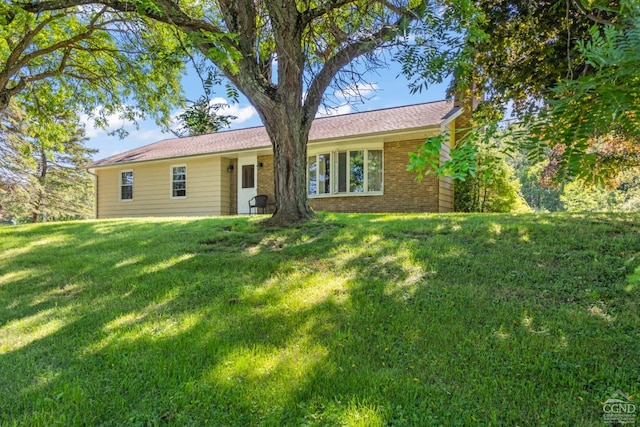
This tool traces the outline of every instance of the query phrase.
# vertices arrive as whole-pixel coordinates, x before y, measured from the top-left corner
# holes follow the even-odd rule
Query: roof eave
[[[448,114],[445,119],[440,125],[440,130],[444,132],[449,125],[457,118],[463,113],[463,109],[456,106],[457,110],[456,111],[452,110],[452,112],[448,113]]]

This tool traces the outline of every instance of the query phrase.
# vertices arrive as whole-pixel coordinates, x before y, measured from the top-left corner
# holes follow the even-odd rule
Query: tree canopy
[[[0,6],[0,109],[6,109],[12,98],[33,99],[41,89],[65,94],[66,98],[55,100],[64,103],[68,109],[83,112],[96,118],[97,125],[103,125],[107,116],[116,114],[133,121],[151,116],[156,118],[160,124],[168,125],[172,106],[182,103],[180,79],[183,69],[183,50],[178,41],[170,32],[170,28],[136,16],[116,11],[102,5],[77,7],[73,11],[60,10],[31,13],[14,4],[2,2]]]
[[[578,50],[587,65],[592,71],[573,79],[565,79],[553,88],[553,94],[546,107],[530,121],[528,140],[530,150],[534,153],[551,147],[557,175],[561,177],[576,177],[588,181],[603,181],[618,174],[624,167],[640,164],[640,6],[624,3],[618,25],[606,25],[603,29],[592,26],[589,39],[578,43]]]
[[[468,41],[468,49],[472,50],[474,79],[476,89],[492,107],[505,108],[509,102],[517,112],[530,111],[554,94],[550,91],[564,79],[571,80],[593,72],[585,58],[579,51],[579,46],[591,37],[593,25],[600,29],[607,23],[617,21],[619,4],[616,0],[606,2],[606,7],[598,8],[598,1],[589,1],[588,11],[582,0],[479,0],[478,5],[483,17],[477,21],[482,37]]]
[[[84,168],[96,151],[85,147],[84,129],[75,113],[54,102],[49,103],[36,99],[33,103],[20,105],[13,99],[8,107],[0,111],[0,200],[5,216],[9,216],[17,220],[46,221],[50,219],[87,218],[93,215],[93,179]]]
[[[640,162],[640,117],[639,113],[640,61],[639,4],[632,1],[535,0],[479,0],[477,6],[476,17],[470,24],[456,54],[447,59],[460,77],[454,90],[483,99],[476,117],[476,132],[469,132],[467,142],[452,150],[452,160],[443,164],[435,164],[433,154],[438,145],[437,139],[429,140],[411,160],[411,168],[421,173],[428,171],[461,179],[474,173],[474,144],[490,123],[494,130],[508,109],[515,113],[517,125],[509,127],[513,134],[511,150],[526,150],[530,161],[544,161],[548,165],[541,170],[545,177],[560,180],[579,179],[583,181],[615,184],[615,177],[623,168]],[[420,71],[426,68],[411,57],[406,59],[405,70],[416,89],[428,80],[429,74]]]

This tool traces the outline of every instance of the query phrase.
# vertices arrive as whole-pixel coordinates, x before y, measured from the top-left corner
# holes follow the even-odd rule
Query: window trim
[[[359,145],[353,144],[342,146],[336,146],[323,148],[319,147],[315,147],[307,152],[306,180],[307,184],[306,187],[307,197],[311,199],[319,198],[338,197],[351,197],[374,196],[384,195],[384,183],[385,179],[384,162],[384,144],[375,144]],[[350,192],[352,191],[340,192],[337,191],[338,175],[339,171],[338,162],[338,153],[346,153],[347,166],[346,173],[346,188],[350,191],[350,170],[349,166],[350,158],[350,152],[355,152],[362,151],[364,159],[363,172],[363,184],[367,191],[359,192]],[[318,189],[320,184],[317,180],[319,175],[316,172],[316,194],[309,194],[310,181],[309,166],[309,157],[315,157],[316,164],[318,161],[318,155],[327,154],[331,156],[330,165],[331,169],[330,178],[330,193],[318,193]],[[381,180],[381,191],[368,191],[369,157],[369,151],[382,151]]]
[[[170,199],[186,199],[188,194],[187,190],[188,190],[187,186],[188,178],[187,165],[185,164],[170,165]],[[185,177],[184,182],[184,186],[185,196],[174,196],[174,183],[182,181],[174,181],[174,168],[178,168],[180,167],[184,167],[184,175]]]
[[[128,169],[124,170],[120,170],[118,176],[119,183],[118,181],[119,201],[121,202],[131,202],[135,199],[133,197],[134,191],[133,193],[134,187],[134,173],[133,169]],[[125,185],[124,185],[122,180],[123,176],[124,173],[128,173],[130,172],[131,174],[131,178],[132,180],[130,185],[126,185],[131,187],[131,198],[127,199],[123,199],[122,196],[122,189]]]

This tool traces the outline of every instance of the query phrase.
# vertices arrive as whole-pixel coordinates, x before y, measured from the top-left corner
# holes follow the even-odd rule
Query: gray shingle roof
[[[315,119],[311,128],[309,138],[310,143],[336,138],[370,135],[387,132],[408,130],[439,125],[458,109],[450,100],[426,103]],[[230,152],[271,147],[270,141],[264,126],[244,129],[225,131],[199,136],[167,139],[108,157],[94,162],[88,167],[96,167],[127,163],[174,158],[179,157]]]

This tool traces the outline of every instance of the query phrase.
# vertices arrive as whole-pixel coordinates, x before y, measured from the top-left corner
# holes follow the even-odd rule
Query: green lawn
[[[99,425],[309,425],[582,426],[603,425],[603,403],[618,389],[637,397],[640,388],[640,214],[580,215],[325,215],[296,229],[263,229],[256,218],[156,219],[59,223],[0,227],[0,425],[40,426]]]

